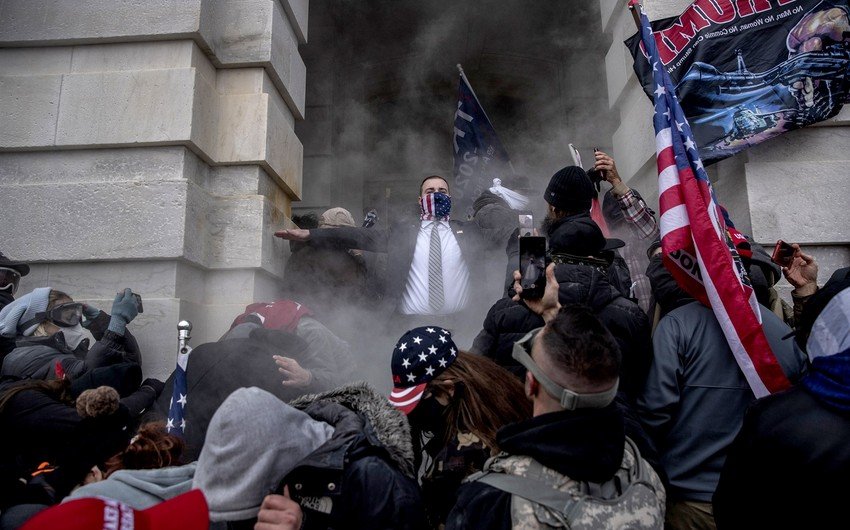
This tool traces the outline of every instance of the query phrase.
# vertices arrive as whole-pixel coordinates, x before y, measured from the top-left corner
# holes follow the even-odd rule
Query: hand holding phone
[[[794,247],[780,239],[776,244],[771,258],[774,263],[784,268],[790,267],[793,262],[795,251]]]
[[[534,225],[533,216],[528,214],[518,214],[519,230],[519,237],[524,237],[533,235]]]
[[[522,277],[520,284],[522,288],[521,298],[526,299],[539,299],[543,296],[546,285],[546,238],[541,236],[527,236],[519,238],[519,253],[520,257],[518,269]]]

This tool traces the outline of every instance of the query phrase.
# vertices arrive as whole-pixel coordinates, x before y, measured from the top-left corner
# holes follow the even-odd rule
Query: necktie
[[[432,223],[432,228],[430,240],[429,265],[429,272],[428,276],[429,282],[429,304],[432,311],[437,312],[444,306],[444,299],[442,266],[441,243],[437,220]]]

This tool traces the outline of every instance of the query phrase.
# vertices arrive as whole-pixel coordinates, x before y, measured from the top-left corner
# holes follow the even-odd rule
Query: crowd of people
[[[118,292],[108,313],[45,285],[19,296],[16,290],[29,265],[0,256],[0,529],[125,528],[301,529],[656,528],[687,529],[782,527],[826,528],[840,525],[844,471],[850,468],[850,452],[842,435],[850,431],[850,267],[839,270],[819,289],[817,262],[797,245],[789,266],[779,268],[761,246],[726,220],[761,307],[762,329],[792,389],[756,400],[711,309],[685,293],[664,265],[657,219],[640,194],[623,183],[612,157],[599,151],[592,167],[609,184],[599,212],[590,211],[600,189],[580,166],[567,166],[553,175],[542,194],[533,197],[527,177],[507,177],[482,194],[468,219],[453,219],[450,183],[441,176],[427,176],[419,186],[418,215],[389,226],[357,226],[351,213],[341,208],[296,220],[300,227],[275,233],[292,244],[284,285],[287,298],[248,305],[217,341],[197,345],[188,356],[185,391],[175,389],[176,371],[165,381],[143,377],[142,349],[130,331],[141,301],[130,288]],[[532,297],[518,265],[522,238],[516,220],[542,198],[548,212],[534,235],[546,238],[545,289]],[[364,340],[343,340],[334,309],[353,311]],[[386,373],[388,393],[356,380],[364,364]],[[476,337],[464,337],[455,330],[458,319],[471,317],[480,323]],[[392,347],[370,352],[370,338],[394,329]],[[784,276],[793,287],[792,306],[782,301],[774,286]],[[494,263],[499,274],[482,274],[476,263]],[[179,424],[168,416],[175,402],[183,408]]]

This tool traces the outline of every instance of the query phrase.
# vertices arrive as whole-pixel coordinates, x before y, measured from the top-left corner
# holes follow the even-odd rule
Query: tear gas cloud
[[[452,125],[457,99],[458,75],[455,65],[459,62],[507,150],[516,173],[531,179],[534,217],[538,225],[546,208],[541,195],[550,176],[561,167],[572,164],[566,145],[573,142],[583,154],[585,167],[592,162],[592,147],[610,148],[614,117],[609,114],[605,76],[605,53],[610,42],[602,31],[598,3],[584,0],[550,1],[493,0],[454,2],[430,0],[328,0],[310,3],[309,43],[300,48],[307,68],[307,119],[296,128],[305,148],[304,192],[305,206],[294,203],[295,213],[322,212],[326,207],[344,206],[359,224],[368,208],[377,208],[380,218],[375,229],[416,215],[417,186],[425,175],[440,174],[452,181]],[[361,376],[385,391],[390,387],[389,357],[394,343],[407,329],[395,329],[368,310],[370,301],[349,307],[336,300],[333,308],[317,316],[333,331],[350,342],[359,359]],[[467,264],[473,274],[486,274],[491,290],[486,298],[491,305],[501,296],[507,260],[502,250]],[[490,305],[470,307],[452,322],[456,341],[461,350],[470,348]],[[453,219],[466,217],[464,208],[453,207]],[[419,325],[430,324],[426,316]]]

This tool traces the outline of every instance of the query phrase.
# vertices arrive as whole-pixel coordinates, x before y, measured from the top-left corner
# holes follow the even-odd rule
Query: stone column
[[[819,283],[823,285],[835,269],[850,264],[850,209],[847,204],[850,194],[847,190],[850,173],[850,108],[846,106],[835,118],[819,124],[784,134],[709,167],[709,174],[719,198],[730,212],[736,225],[742,232],[750,234],[771,253],[777,238],[799,243],[815,256],[819,264]],[[610,107],[619,112],[620,123],[613,137],[613,153],[623,179],[640,191],[653,207],[657,206],[658,191],[651,103],[643,92],[634,73],[632,58],[622,42],[637,31],[625,2],[618,0],[600,0],[603,29],[612,39],[606,58],[608,94]],[[692,2],[685,0],[644,0],[645,8],[651,20],[678,15]],[[791,287],[783,278],[776,287],[789,300]]]
[[[146,375],[163,377],[173,369],[176,352],[176,324],[181,318],[194,321],[193,344],[217,339],[246,303],[276,298],[287,246],[273,237],[273,231],[287,226],[291,200],[300,200],[302,179],[302,146],[294,131],[295,122],[304,118],[306,69],[297,49],[307,38],[308,0],[6,0],[0,10],[0,206],[3,227],[2,252],[32,264],[32,272],[22,281],[21,292],[48,285],[109,311],[114,293],[127,285],[143,295],[145,312],[130,325],[144,349]]]

